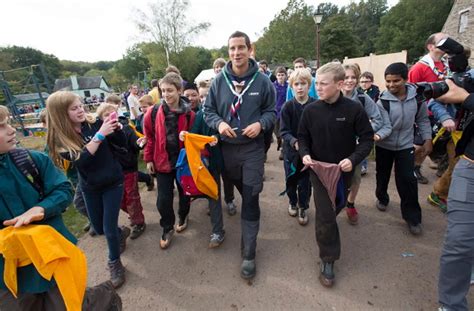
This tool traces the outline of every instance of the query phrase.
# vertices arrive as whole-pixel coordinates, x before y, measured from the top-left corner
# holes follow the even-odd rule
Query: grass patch
[[[78,238],[80,238],[85,232],[83,231],[83,227],[87,224],[88,220],[78,212],[76,208],[71,204],[63,214],[63,220],[66,226],[69,230],[72,233]]]

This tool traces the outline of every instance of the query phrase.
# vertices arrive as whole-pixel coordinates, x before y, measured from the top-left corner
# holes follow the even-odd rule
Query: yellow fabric
[[[69,169],[70,165],[70,161],[64,159],[62,160],[63,166],[64,173],[65,171],[66,173]]]
[[[74,311],[78,311],[82,309],[82,303],[85,291],[87,278],[87,265],[86,258],[82,251],[53,228],[47,225],[30,225],[19,228],[7,227],[0,231],[0,254],[2,254],[5,260],[4,277],[5,284],[12,294],[17,298],[17,268],[33,264],[36,269],[43,278],[50,280],[54,277],[61,294],[65,303],[67,310]]]
[[[215,137],[195,134],[187,133],[184,138],[184,144],[191,174],[198,190],[217,201],[218,197],[218,188],[216,182],[208,170],[202,162],[201,157],[201,152],[205,147],[205,145],[211,142],[215,141]]]
[[[148,95],[150,95],[152,97],[153,101],[154,104],[158,104],[160,101],[160,95],[158,89],[158,87],[153,88],[150,92],[149,90]]]
[[[454,143],[454,145],[457,145],[458,142],[461,138],[463,132],[461,131],[455,131],[451,132],[451,137]],[[438,139],[445,133],[446,130],[443,126],[438,132],[433,140],[433,142],[431,143],[435,144]]]
[[[134,131],[137,136],[137,137],[142,138],[140,137],[144,137],[144,135],[138,131],[137,130],[135,125],[130,122],[129,125]]]

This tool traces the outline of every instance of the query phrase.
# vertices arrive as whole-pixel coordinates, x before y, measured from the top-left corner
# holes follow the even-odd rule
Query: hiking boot
[[[334,283],[335,279],[334,268],[334,262],[321,262],[320,265],[320,271],[319,280],[321,284],[325,287],[332,287]]]
[[[251,260],[244,259],[242,262],[241,267],[241,277],[244,279],[251,279],[255,276],[256,272],[256,268],[255,259]]]
[[[114,288],[116,289],[120,287],[124,284],[125,280],[125,269],[122,264],[119,258],[118,260],[108,262],[108,266],[110,274],[110,280]]]
[[[154,178],[152,177],[151,176],[150,181],[151,182],[147,183],[147,191],[153,191],[153,190],[155,186]]]
[[[231,216],[235,215],[237,212],[237,208],[233,201],[231,201],[226,204],[227,210],[228,215]]]
[[[176,232],[179,233],[183,232],[187,227],[188,225],[188,216],[187,216],[183,219],[180,217],[178,224],[176,227]]]
[[[376,203],[376,208],[380,211],[385,212],[387,209],[387,205],[384,204],[377,200]]]
[[[415,225],[413,224],[408,223],[408,225],[409,231],[412,235],[417,236],[422,234],[422,227],[420,223]]]
[[[161,236],[160,243],[160,247],[163,249],[167,249],[169,246],[171,242],[172,238],[174,234],[174,230],[172,229],[168,231],[163,231],[162,238]]]
[[[444,214],[447,210],[447,204],[446,200],[440,197],[434,193],[433,192],[428,196],[427,200],[429,203],[440,208],[443,213],[444,211]]]
[[[423,184],[428,184],[428,179],[422,175],[421,171],[421,167],[419,166],[415,166],[414,172],[418,183]]]
[[[358,221],[358,213],[355,207],[350,207],[352,208],[347,207],[349,208],[346,208],[346,213],[348,218],[348,222],[352,225],[357,225]]]
[[[209,243],[208,248],[216,248],[220,246],[223,242],[225,238],[225,234],[224,232],[222,233],[212,233],[210,238],[210,242]]]
[[[302,208],[298,208],[298,221],[300,225],[305,226],[308,222],[308,217],[306,211],[306,209]]]
[[[297,205],[294,205],[290,204],[288,208],[288,212],[291,217],[296,217],[297,213],[298,215],[298,210],[296,206]]]
[[[146,224],[144,222],[143,224],[133,225],[130,237],[132,240],[136,239],[144,232],[146,228]]]
[[[126,227],[127,226],[123,226],[121,227],[120,242],[119,240],[120,246],[120,253],[122,253],[125,251],[126,247],[126,240],[130,235],[131,231],[130,228]]]

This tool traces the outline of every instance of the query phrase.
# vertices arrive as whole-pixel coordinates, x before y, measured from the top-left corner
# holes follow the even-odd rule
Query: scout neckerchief
[[[246,86],[244,81],[238,82],[234,80],[230,80],[225,71],[223,71],[223,75],[231,92],[233,93],[234,97],[231,104],[230,111],[229,122],[233,116],[238,120],[240,124],[240,117],[238,111],[240,107],[243,103],[243,97],[255,79],[259,72],[257,71],[253,76]]]
[[[435,66],[434,61],[429,54],[427,54],[419,61],[431,68],[434,73],[438,78],[440,80],[444,80],[445,78],[450,76],[449,68],[449,64],[448,64],[446,59],[442,57],[441,61],[444,65],[444,69],[445,70],[441,71]]]

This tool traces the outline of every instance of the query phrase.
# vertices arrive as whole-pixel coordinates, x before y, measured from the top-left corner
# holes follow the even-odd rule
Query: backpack
[[[197,187],[195,183],[190,170],[185,148],[181,148],[176,164],[176,178],[178,182],[183,190],[186,196],[197,197],[206,197]],[[205,156],[201,155],[201,160],[207,168],[209,165],[209,158]]]
[[[359,89],[357,87],[357,96],[363,107],[365,108],[365,93]]]
[[[28,150],[23,148],[16,148],[8,152],[9,155],[17,169],[24,175],[27,180],[32,186],[39,194],[40,200],[44,199],[44,185],[39,171]]]

